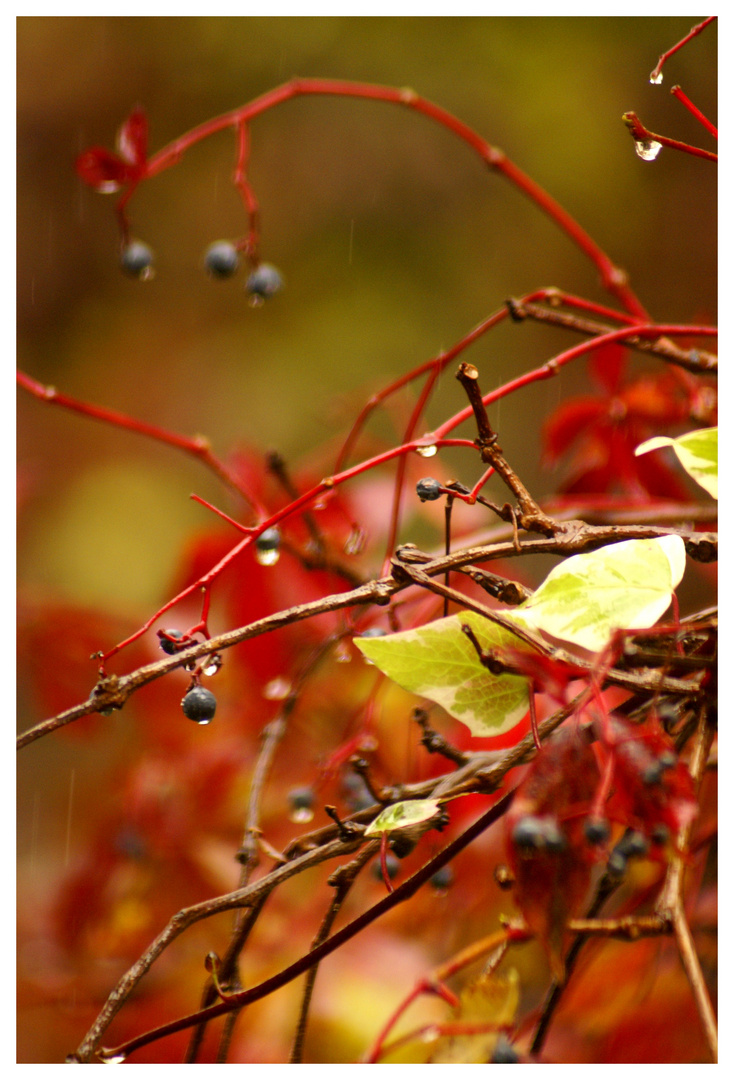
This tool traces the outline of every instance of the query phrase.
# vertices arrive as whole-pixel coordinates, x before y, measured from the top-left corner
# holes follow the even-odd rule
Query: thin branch
[[[88,715],[122,708],[129,696],[144,685],[213,652],[219,652],[250,639],[320,614],[366,604],[387,605],[393,596],[412,584],[426,585],[423,579],[474,563],[503,558],[516,553],[515,543],[511,541],[464,549],[449,556],[432,558],[406,546],[398,550],[399,563],[405,571],[414,562],[421,564],[422,574],[398,581],[394,577],[378,579],[355,589],[289,608],[232,631],[216,636],[122,676],[113,675],[101,679],[88,699],[36,725],[17,737],[16,747],[20,749],[65,725]],[[563,533],[551,538],[531,538],[522,541],[520,554],[548,553],[563,556],[581,553],[624,539],[644,539],[669,535],[671,530],[654,526],[589,526],[574,521]],[[715,534],[686,530],[675,530],[684,539],[689,557],[708,563],[716,558],[717,538]],[[690,692],[690,685],[678,680],[665,680],[666,692]],[[471,610],[474,602],[459,592],[450,597]],[[499,613],[483,607],[482,613],[505,626]],[[619,685],[641,686],[636,677],[625,675],[626,682]],[[520,634],[518,626],[508,626],[516,634]]]

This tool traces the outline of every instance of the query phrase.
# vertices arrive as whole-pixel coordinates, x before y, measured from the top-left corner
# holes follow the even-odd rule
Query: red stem
[[[452,114],[410,90],[328,79],[295,79],[266,93],[248,104],[205,122],[165,147],[147,161],[142,178],[151,178],[179,161],[186,150],[206,137],[231,127],[238,129],[265,111],[293,98],[306,95],[331,95],[375,100],[405,106],[421,113],[453,133],[478,154],[487,165],[501,173],[555,222],[596,266],[604,286],[631,313],[641,318],[646,316],[645,310],[627,282],[626,274],[617,267],[570,214],[541,187],[508,159],[503,151],[497,149]],[[119,215],[132,195],[131,188],[118,203]]]
[[[714,16],[705,18],[701,23],[695,25],[688,34],[670,49],[661,55],[656,66],[650,74],[650,81],[655,82],[660,74],[665,61],[686,44],[693,38],[699,34],[712,22],[717,18]]]
[[[643,324],[634,324],[596,337],[580,344],[553,358],[544,365],[513,380],[484,396],[482,400],[486,406],[510,394],[519,388],[554,376],[562,366],[594,350],[629,337],[702,336],[716,336],[718,332],[716,328],[699,326]],[[432,433],[436,440],[440,440],[473,415],[472,407],[468,406],[444,423]]]
[[[671,94],[674,95],[709,132],[714,138],[718,138],[718,133],[716,128],[700,110],[696,107],[682,90],[680,86],[677,85],[671,88]]]
[[[630,111],[623,114],[623,119],[636,142],[642,142],[655,141],[666,147],[677,150],[714,162],[718,161],[717,154],[668,137],[651,132],[645,127],[634,112]]]
[[[109,409],[83,402],[57,391],[55,387],[43,385],[23,372],[17,371],[17,382],[24,389],[38,399],[82,414],[86,416],[151,438],[198,457],[213,470],[224,483],[231,487],[247,501],[258,517],[266,517],[267,511],[251,493],[229,472],[224,464],[212,453],[208,441],[202,437],[188,438]]]

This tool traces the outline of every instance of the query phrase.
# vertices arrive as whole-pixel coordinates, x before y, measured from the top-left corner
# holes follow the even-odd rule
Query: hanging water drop
[[[655,69],[651,72],[649,79],[650,83],[654,85],[660,85],[663,81],[663,72]]]
[[[289,819],[295,823],[304,824],[310,822],[314,817],[314,812],[313,808],[315,800],[315,796],[312,788],[308,787],[294,788],[288,795],[289,809]]]
[[[277,528],[273,527],[264,531],[255,541],[255,556],[258,563],[264,566],[270,566],[274,565],[278,562],[280,555],[280,533]]]
[[[655,160],[662,148],[662,144],[655,140],[648,139],[644,140],[635,140],[635,149],[637,154],[642,160],[647,161]]]
[[[222,660],[219,655],[215,655],[210,660],[208,664],[203,669],[203,674],[210,677],[216,674],[222,665]]]
[[[420,446],[416,448],[416,452],[423,458],[429,458],[435,456],[439,450],[435,444],[429,444],[424,446]]]
[[[116,1054],[109,1056],[104,1056],[102,1059],[105,1064],[121,1064],[125,1062],[126,1058],[126,1054]]]

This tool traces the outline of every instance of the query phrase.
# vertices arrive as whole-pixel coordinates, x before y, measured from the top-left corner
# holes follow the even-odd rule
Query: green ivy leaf
[[[409,692],[425,697],[439,704],[452,716],[464,723],[476,737],[502,734],[520,722],[528,708],[527,682],[523,677],[512,675],[493,675],[481,665],[475,649],[461,629],[462,624],[470,625],[483,649],[524,648],[523,643],[510,632],[473,612],[462,612],[415,629],[375,638],[355,639],[354,643],[382,672]]]
[[[381,812],[375,820],[369,824],[365,830],[365,835],[373,835],[410,827],[421,822],[428,821],[439,813],[441,809],[439,800],[431,799],[410,800],[394,803]]]
[[[634,452],[637,456],[662,447],[672,447],[685,471],[714,498],[718,500],[718,428],[714,427],[690,432],[675,439],[667,437],[655,437],[640,444]]]
[[[595,652],[602,650],[616,629],[650,627],[663,615],[671,601],[673,591],[682,578],[685,567],[685,546],[680,536],[672,535],[651,539],[626,541],[606,546],[596,551],[571,557],[553,569],[543,583],[528,600],[513,611],[510,617],[523,624]]]

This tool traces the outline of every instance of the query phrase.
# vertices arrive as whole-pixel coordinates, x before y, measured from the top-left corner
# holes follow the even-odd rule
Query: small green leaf
[[[438,703],[451,715],[465,724],[475,736],[499,735],[515,726],[527,712],[528,704],[527,680],[515,675],[493,675],[481,665],[475,649],[461,629],[462,624],[470,625],[483,649],[524,648],[523,643],[510,632],[476,613],[464,612],[414,629],[380,637],[355,639],[354,644],[386,675],[408,691]]]
[[[604,648],[615,629],[646,628],[653,625],[665,612],[671,601],[673,591],[682,578],[685,567],[685,546],[680,536],[671,535],[658,538],[627,541],[605,546],[599,550],[571,557],[553,569],[531,598],[512,612],[511,617],[519,622],[595,652]]]
[[[637,456],[659,448],[669,446],[673,448],[681,464],[688,474],[714,498],[718,500],[718,428],[714,427],[690,432],[675,439],[667,437],[655,437],[644,442],[634,450]]]
[[[369,824],[365,830],[365,835],[373,835],[409,827],[422,822],[430,820],[440,812],[440,801],[433,799],[422,799],[420,800],[410,800],[394,803],[381,812],[375,820]]]

